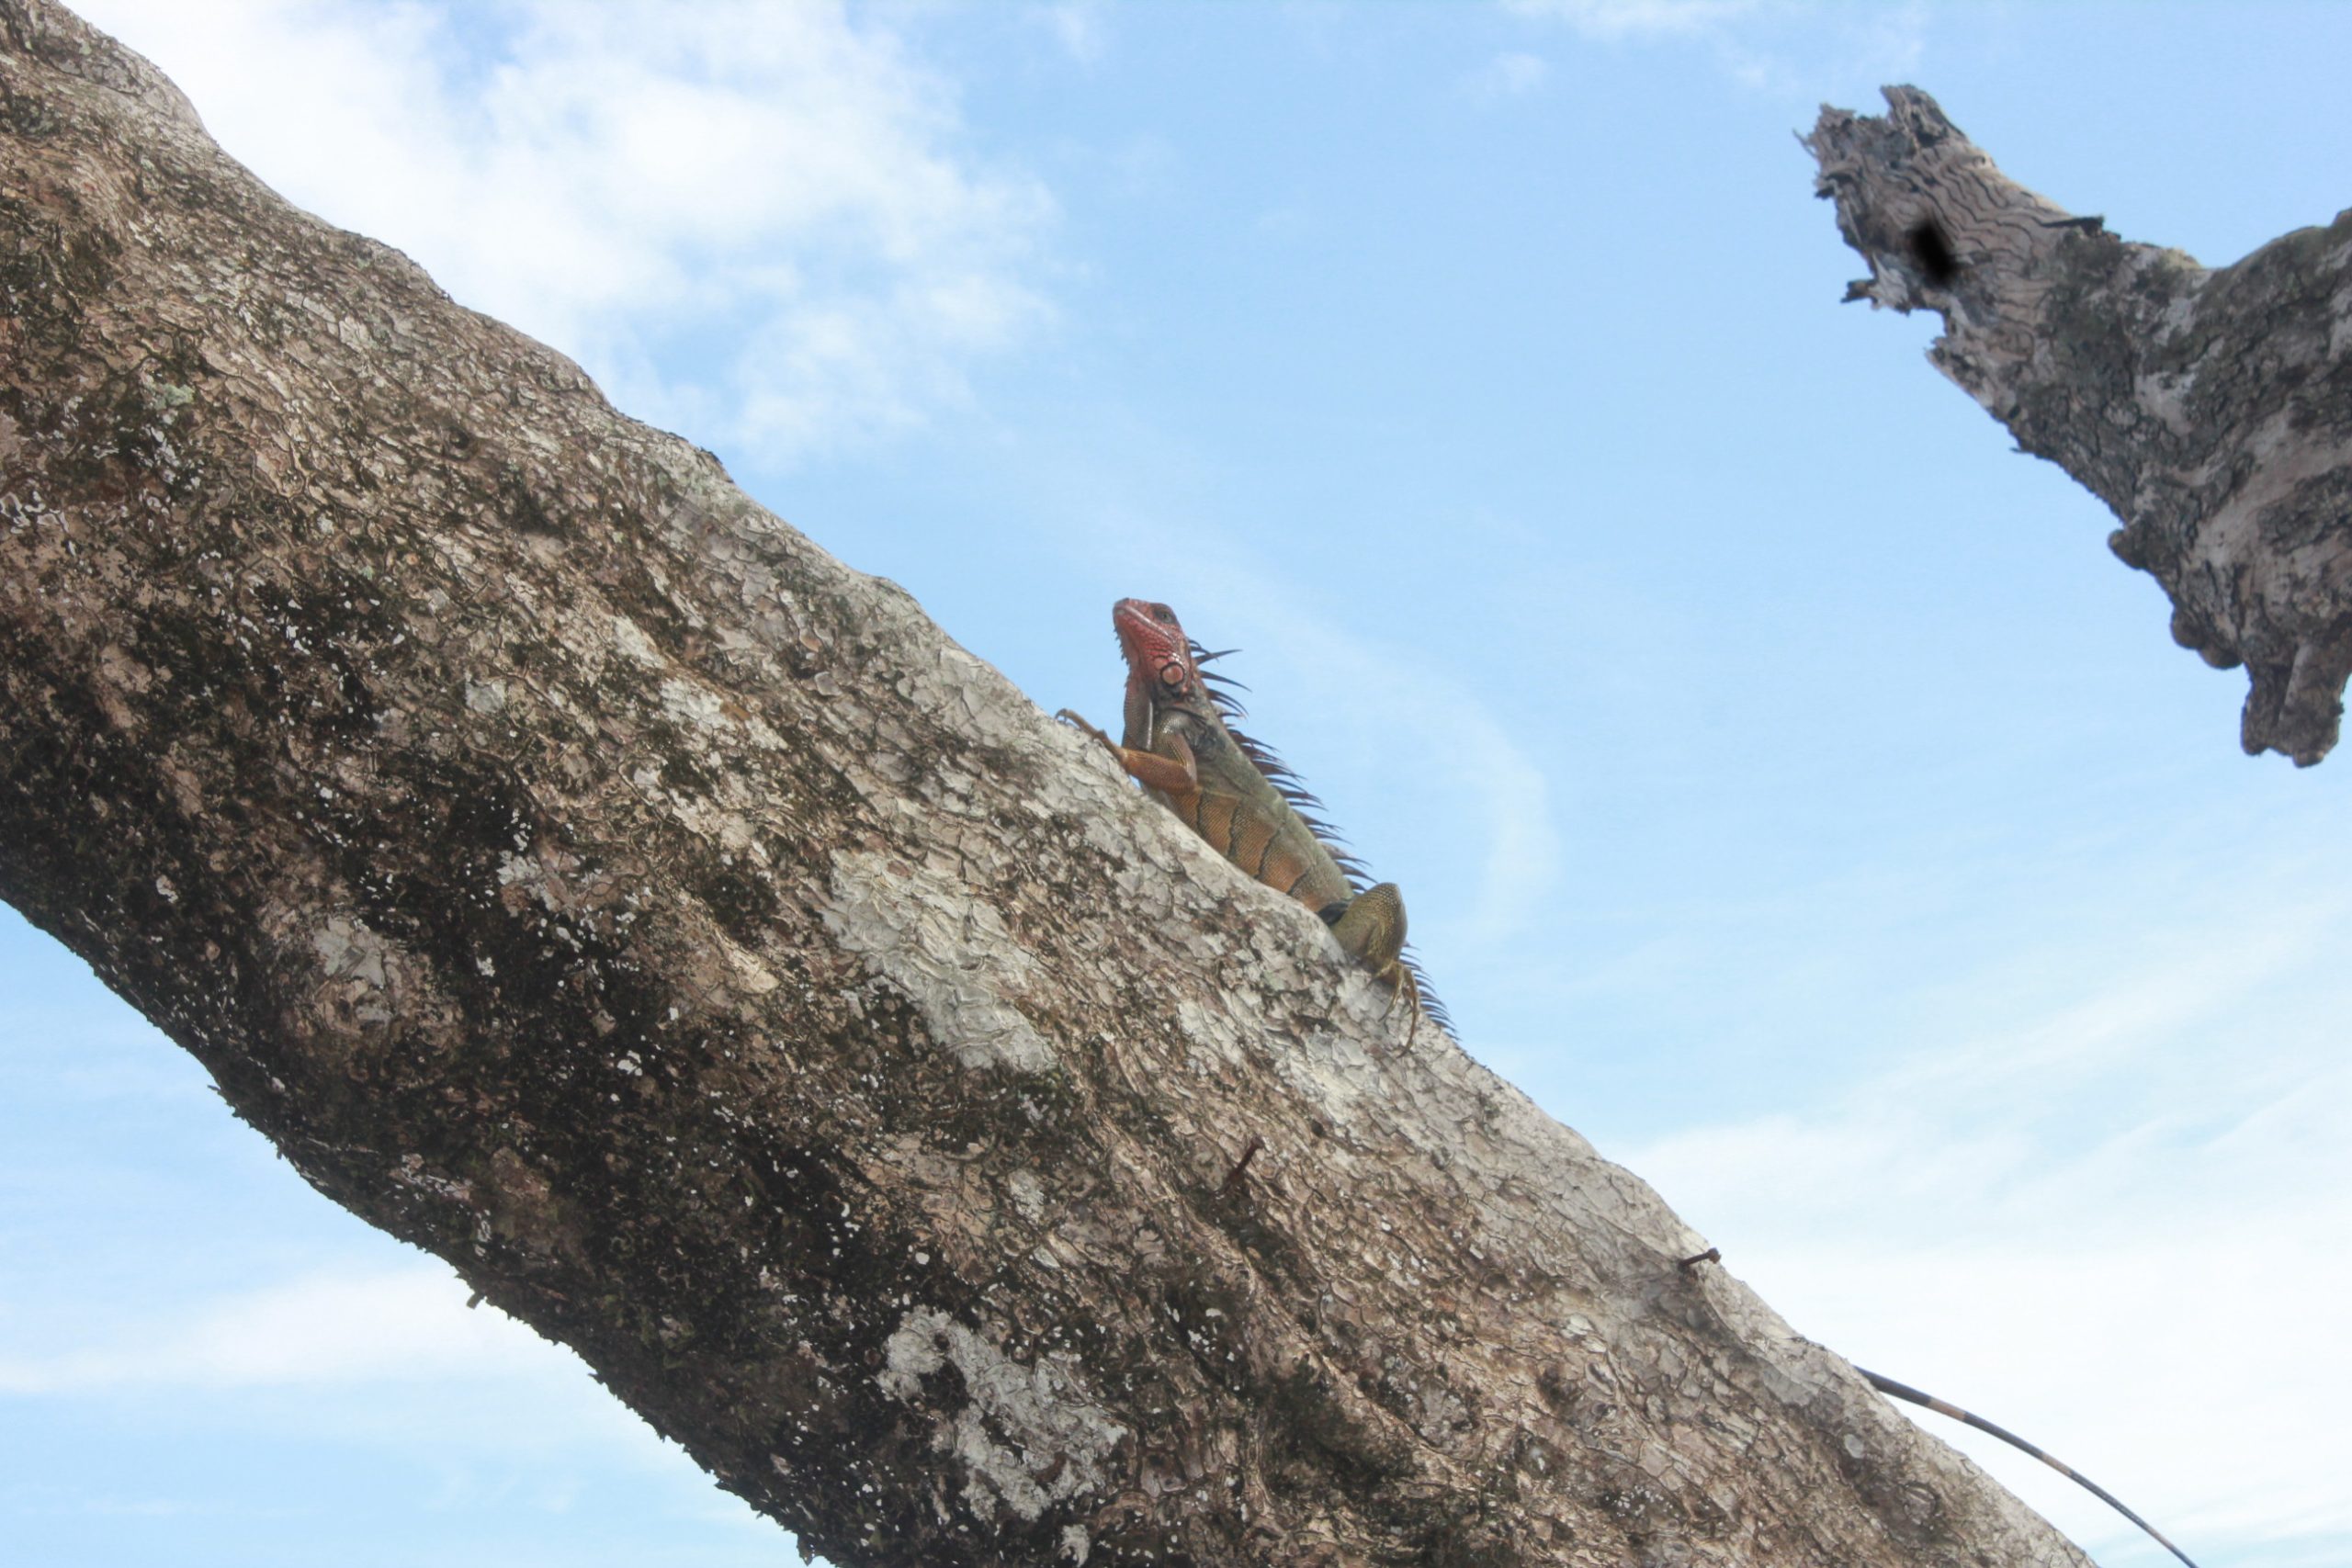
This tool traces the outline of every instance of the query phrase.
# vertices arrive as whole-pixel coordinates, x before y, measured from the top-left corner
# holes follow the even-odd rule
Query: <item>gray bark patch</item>
[[[921,1012],[934,1040],[951,1044],[967,1068],[1001,1067],[1035,1075],[1055,1066],[1055,1054],[1019,1011],[1002,999],[1004,993],[1024,988],[1034,976],[1035,963],[1012,939],[997,911],[964,886],[930,870],[863,849],[835,855],[831,886],[834,903],[822,913],[825,923],[845,950],[863,955],[873,970],[904,991]]]
[[[1052,1504],[1100,1491],[1105,1483],[1104,1462],[1128,1433],[1091,1395],[1076,1356],[1053,1353],[1026,1367],[1010,1359],[982,1335],[934,1310],[920,1309],[908,1314],[886,1344],[886,1367],[876,1379],[884,1391],[911,1404],[922,1401],[922,1380],[952,1363],[970,1397],[960,1410],[941,1414],[933,1447],[957,1459],[968,1472],[964,1499],[978,1516],[989,1518],[1000,1502],[1024,1520],[1035,1521]],[[1065,1531],[1065,1548],[1084,1562],[1084,1534],[1071,1544]]]

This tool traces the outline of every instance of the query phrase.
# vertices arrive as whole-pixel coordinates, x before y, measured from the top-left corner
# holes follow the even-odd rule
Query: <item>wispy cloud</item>
[[[1034,276],[1056,206],[1043,184],[1018,169],[990,165],[967,144],[951,84],[916,61],[883,21],[829,4],[578,5],[526,0],[489,7],[416,3],[367,6],[316,0],[87,0],[84,11],[156,61],[190,96],[222,144],[299,204],[410,252],[462,301],[519,326],[578,358],[631,410],[711,440],[741,440],[777,463],[903,432],[965,397],[972,367],[1033,335],[1052,311]],[[715,379],[680,372],[695,353],[726,366]]]
[[[0,1351],[0,1393],[17,1394],[77,1393],[99,1390],[240,1389],[420,1381],[462,1375],[469,1380],[577,1379],[578,1366],[527,1328],[488,1305],[468,1312],[464,1286],[444,1268],[315,1275],[220,1300],[182,1322],[139,1324],[97,1345],[14,1347]]]
[[[2341,1487],[2337,1413],[2352,1397],[2352,1360],[2335,1351],[2352,1263],[2334,1239],[2352,1235],[2352,1071],[2340,1063],[2340,1018],[2352,1002],[2352,977],[2331,977],[2352,920],[2343,903],[2298,897],[2299,877],[2248,876],[2229,905],[2083,931],[2041,957],[2057,976],[1998,966],[1951,976],[1960,1013],[1920,1047],[1815,1108],[1681,1132],[1623,1152],[1799,1329],[1870,1365],[1970,1406],[2052,1449],[2142,1507],[2177,1538],[2252,1541],[2280,1533],[2352,1535],[2352,1503]],[[2119,1520],[2022,1463],[1930,1422],[2107,1560],[2138,1562]],[[2198,1394],[2205,1387],[2272,1391],[2232,1403],[2228,1439],[2217,1438]]]
[[[1503,9],[1535,24],[1559,27],[1589,42],[1611,44],[1697,44],[1712,51],[1722,72],[1748,87],[1780,93],[1817,93],[1863,79],[1866,85],[1904,79],[1914,73],[1924,51],[1928,10],[1923,4],[1859,6],[1822,4],[1817,0],[1502,0]]]
[[[154,1272],[157,1301],[126,1312],[120,1291],[76,1303],[13,1303],[0,1317],[0,1427],[28,1433],[119,1423],[128,1453],[145,1443],[190,1444],[234,1457],[238,1475],[223,1482],[213,1470],[119,1471],[6,1487],[8,1513],[42,1540],[41,1520],[128,1517],[182,1521],[201,1541],[230,1538],[329,1540],[350,1520],[334,1513],[337,1502],[370,1498],[416,1516],[385,1562],[525,1516],[564,1537],[554,1559],[573,1562],[792,1562],[768,1522],[711,1485],[682,1451],[591,1379],[576,1357],[486,1304],[469,1311],[464,1284],[439,1264],[357,1262],[227,1294],[206,1296],[167,1261]],[[622,1519],[599,1493],[618,1484],[634,1499]],[[245,1460],[265,1461],[266,1479],[244,1485]],[[311,1491],[313,1461],[329,1468],[324,1491]],[[366,1251],[393,1253],[393,1244],[370,1237]],[[682,1532],[695,1543],[672,1551],[667,1537]]]
[[[1468,74],[1465,85],[1472,96],[1482,100],[1496,101],[1524,96],[1539,89],[1550,76],[1550,66],[1541,56],[1522,51],[1501,52]]]
[[[1758,10],[1758,0],[1504,0],[1506,9],[1521,15],[1563,23],[1585,36],[1604,39],[1685,36],[1714,28],[1728,21]]]
[[[2230,921],[2148,922],[2135,931],[2141,951],[2126,954],[2085,940],[2063,954],[2033,953],[1932,999],[1962,1021],[1939,1032],[1955,1042],[1947,1049],[1925,1053],[1889,1073],[1876,1091],[1890,1100],[1939,1104],[1949,1117],[2018,1107],[2012,1093],[2018,1084],[2037,1085],[2041,1099],[2168,1064],[2167,1072],[2230,1080],[2199,1083],[2199,1091],[2247,1088],[2257,1064],[2240,1056],[2221,1075],[2214,1070],[2233,1054],[2221,1043],[2241,1039],[2246,1021],[2281,977],[2322,968],[2352,921],[2340,897],[2317,898],[2280,885],[2262,907],[2235,908]],[[2002,1021],[1988,1015],[2023,995],[2044,998],[2041,1008]],[[2086,966],[2069,978],[2062,970],[2069,961]]]
[[[1082,65],[1091,65],[1102,60],[1109,46],[1109,7],[1106,0],[1057,0],[1035,7],[1031,14],[1043,22],[1067,55]]]

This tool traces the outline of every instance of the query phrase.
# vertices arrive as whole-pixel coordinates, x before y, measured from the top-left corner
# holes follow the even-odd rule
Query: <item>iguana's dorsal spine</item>
[[[1342,948],[1372,968],[1418,1016],[1427,1015],[1451,1033],[1451,1020],[1404,949],[1405,916],[1401,897],[1391,883],[1368,886],[1363,868],[1322,818],[1322,807],[1272,750],[1234,728],[1243,713],[1224,678],[1204,672],[1204,666],[1220,657],[1190,639],[1167,604],[1128,598],[1114,606],[1114,623],[1128,669],[1121,741],[1114,742],[1068,709],[1061,715],[1091,733],[1148,792],[1245,873],[1314,909],[1330,925]]]

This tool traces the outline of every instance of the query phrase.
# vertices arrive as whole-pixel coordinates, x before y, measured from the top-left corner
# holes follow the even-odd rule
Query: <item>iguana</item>
[[[1451,1020],[1405,952],[1406,915],[1400,894],[1393,883],[1364,886],[1363,869],[1318,814],[1322,809],[1277,756],[1231,726],[1244,714],[1221,677],[1204,674],[1202,666],[1234,650],[1211,653],[1191,639],[1167,604],[1128,598],[1114,605],[1114,625],[1128,668],[1123,736],[1117,742],[1068,708],[1057,715],[1096,739],[1148,792],[1243,872],[1318,913],[1344,951],[1369,967],[1410,1013],[1408,1043],[1424,1015],[1451,1033]]]
[[[1231,726],[1243,711],[1224,687],[1234,684],[1201,669],[1231,650],[1213,654],[1187,637],[1169,605],[1129,598],[1114,605],[1114,625],[1128,668],[1122,740],[1115,741],[1069,708],[1057,715],[1098,741],[1129,774],[1228,860],[1260,881],[1317,910],[1348,953],[1365,964],[1419,1019],[1425,1013],[1451,1033],[1451,1021],[1404,949],[1406,922],[1401,897],[1393,883],[1362,888],[1363,868],[1317,814],[1322,808],[1272,751]],[[1984,1430],[2041,1460],[2103,1499],[2191,1568],[2187,1555],[2116,1497],[2043,1450],[1979,1416],[1876,1372],[1856,1369],[1875,1389]],[[1255,1139],[1227,1182],[1237,1182],[1258,1150]],[[1713,1248],[1681,1262],[1684,1268],[1721,1258]]]

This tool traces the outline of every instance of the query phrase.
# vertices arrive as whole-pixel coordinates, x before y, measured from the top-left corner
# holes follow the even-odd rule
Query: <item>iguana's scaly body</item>
[[[1238,707],[1201,672],[1201,663],[1215,658],[1191,640],[1166,604],[1125,598],[1114,606],[1114,622],[1128,668],[1123,738],[1116,742],[1067,708],[1059,714],[1104,745],[1125,771],[1242,871],[1315,910],[1327,921],[1342,948],[1386,983],[1417,1020],[1425,1013],[1450,1029],[1445,1014],[1404,952],[1406,919],[1402,898],[1393,883],[1360,887],[1358,864],[1312,811],[1320,809],[1275,756],[1227,725]]]

